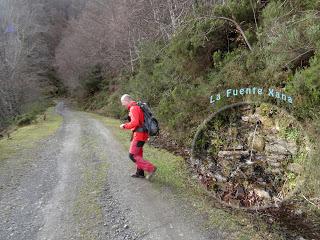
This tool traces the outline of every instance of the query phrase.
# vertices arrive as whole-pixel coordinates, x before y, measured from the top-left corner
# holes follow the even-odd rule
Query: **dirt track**
[[[134,170],[134,166],[128,157],[127,150],[122,147],[103,124],[85,113],[69,110],[62,102],[57,105],[56,109],[64,118],[64,122],[55,135],[43,141],[34,149],[24,151],[7,160],[0,162],[0,239],[107,239],[113,240],[122,239],[192,239],[196,240],[209,239],[222,239],[226,237],[219,231],[210,231],[203,229],[203,218],[195,214],[189,206],[170,192],[155,188],[152,183],[142,179],[134,179],[129,176]]]

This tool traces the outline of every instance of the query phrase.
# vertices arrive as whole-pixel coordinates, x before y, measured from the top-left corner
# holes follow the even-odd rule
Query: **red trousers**
[[[141,170],[145,171],[150,172],[154,171],[154,165],[148,161],[144,159],[143,158],[143,146],[145,142],[144,141],[132,140],[131,143],[129,152],[129,156],[132,161],[135,162],[136,166],[137,166],[137,170]]]

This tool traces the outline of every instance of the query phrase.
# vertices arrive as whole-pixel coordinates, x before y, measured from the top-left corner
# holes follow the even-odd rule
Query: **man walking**
[[[120,128],[124,129],[128,129],[133,131],[133,135],[129,151],[129,158],[136,164],[137,168],[136,173],[130,176],[138,178],[145,178],[144,171],[150,173],[146,177],[146,179],[150,179],[154,174],[157,168],[151,163],[143,158],[143,146],[147,140],[149,136],[147,132],[142,128],[144,121],[144,115],[143,111],[137,104],[130,95],[124,94],[121,98],[121,102],[122,106],[126,107],[129,111],[130,122],[125,124],[120,124]]]

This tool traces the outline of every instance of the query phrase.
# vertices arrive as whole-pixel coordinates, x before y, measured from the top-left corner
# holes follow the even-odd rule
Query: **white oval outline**
[[[258,101],[243,101],[235,103],[226,105],[209,115],[209,117],[202,122],[198,127],[193,139],[191,148],[191,152],[190,163],[194,162],[194,148],[196,140],[200,132],[207,124],[210,121],[218,114],[228,109],[244,105],[248,105],[261,104],[263,103],[274,106],[278,109],[280,109],[297,122],[301,131],[303,128],[299,121],[294,117],[286,110],[268,102]],[[280,207],[280,205],[286,202],[298,192],[305,182],[305,176],[300,176],[299,183],[294,189],[279,202],[279,204],[269,204],[261,206],[247,207],[237,207],[222,200],[217,197],[210,191],[205,188],[203,188],[207,193],[209,195],[223,205],[227,207],[231,207],[235,209],[248,210],[263,210],[269,208],[276,207]],[[307,157],[312,158],[312,151],[310,147],[310,140],[307,133],[303,134],[306,138],[306,147],[311,150],[307,152]]]

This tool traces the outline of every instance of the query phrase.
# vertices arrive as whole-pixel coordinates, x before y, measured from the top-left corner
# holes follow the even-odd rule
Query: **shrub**
[[[320,78],[319,80],[320,72],[320,59],[319,55],[314,57],[311,61],[311,66],[296,73],[291,79],[286,89],[288,93],[295,94],[295,111],[299,118],[316,118],[320,104]]]
[[[32,114],[24,114],[17,116],[15,120],[17,125],[19,126],[23,126],[31,124],[33,120],[34,121],[36,117],[36,116]]]
[[[101,90],[102,90],[102,82],[104,78],[103,79],[102,66],[100,65],[96,65],[89,69],[89,70],[87,74],[82,77],[82,79],[80,79],[80,82],[87,95],[87,96],[91,96],[95,93]]]

